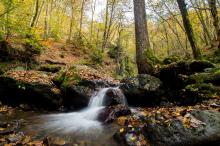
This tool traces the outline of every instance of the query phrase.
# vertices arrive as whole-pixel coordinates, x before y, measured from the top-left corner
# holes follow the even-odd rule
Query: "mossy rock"
[[[72,67],[71,68],[67,70],[61,69],[53,79],[54,83],[60,86],[65,89],[68,86],[73,85],[77,85],[81,80],[81,76],[80,78],[79,71],[76,69],[78,68],[74,66]]]
[[[52,110],[56,110],[61,106],[62,102],[62,96],[60,91],[52,82],[50,76],[45,73],[46,72],[32,71],[26,71],[12,70],[7,72],[0,76],[0,101],[5,104],[16,105],[23,104],[27,104],[35,106],[41,108]]]
[[[184,87],[185,87],[186,78],[190,75],[197,73],[203,72],[208,68],[213,68],[216,66],[213,64],[205,60],[193,60],[189,61],[181,61],[173,63],[172,63],[161,68],[156,75],[157,76],[164,82],[164,85],[174,89],[180,89]]]
[[[185,100],[188,100],[195,101],[195,102],[207,99],[213,98],[217,96],[218,94],[219,96],[219,89],[214,86],[213,84],[209,83],[195,83],[197,84],[187,85],[184,90],[183,88],[183,93],[186,98],[189,98]]]
[[[132,77],[123,79],[122,82],[123,83],[120,87],[121,91],[122,90],[126,97],[128,101],[128,104],[134,106],[149,106],[154,105],[160,103],[160,98],[161,96],[164,92],[163,87],[163,83],[158,78],[145,74],[141,74],[136,77]]]
[[[171,56],[170,56],[166,58],[163,60],[163,64],[167,65],[173,63],[174,62],[178,62],[180,59],[180,57],[173,55]]]
[[[218,71],[211,73],[197,73],[193,75],[189,76],[188,82],[191,83],[211,83],[216,86],[220,86],[220,72]]]
[[[37,69],[40,71],[50,72],[54,73],[59,72],[62,68],[62,67],[57,65],[45,64],[46,65],[42,65]]]
[[[31,53],[32,54],[40,55],[43,49],[42,50],[43,47],[36,39],[28,38],[26,40],[25,38],[24,45],[27,51]]]

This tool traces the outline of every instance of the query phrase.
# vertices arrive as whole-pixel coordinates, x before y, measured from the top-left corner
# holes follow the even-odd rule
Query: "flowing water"
[[[28,133],[36,133],[36,139],[44,137],[47,135],[51,136],[52,135],[60,137],[65,137],[65,140],[69,140],[73,141],[78,140],[86,141],[89,146],[107,145],[111,144],[113,146],[115,145],[112,139],[112,137],[118,127],[112,124],[107,126],[98,121],[97,118],[100,112],[106,106],[104,105],[105,101],[106,93],[109,89],[116,90],[119,92],[122,92],[117,88],[103,88],[93,95],[90,100],[87,108],[83,110],[77,112],[67,113],[53,114],[38,116],[29,120],[32,124],[24,130]],[[122,100],[122,104],[127,104],[125,97],[123,95]]]

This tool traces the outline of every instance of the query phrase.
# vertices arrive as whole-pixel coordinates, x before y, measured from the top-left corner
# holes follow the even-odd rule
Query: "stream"
[[[3,120],[19,120],[23,119],[25,125],[21,126],[22,130],[26,135],[30,135],[34,140],[41,140],[46,137],[50,137],[53,141],[64,144],[67,143],[75,143],[81,146],[87,145],[88,146],[109,146],[107,145],[115,146],[119,145],[114,141],[113,136],[118,128],[117,124],[111,124],[105,125],[101,122],[97,120],[99,113],[102,109],[106,107],[105,104],[105,97],[106,93],[109,89],[116,90],[121,90],[117,88],[102,88],[91,97],[87,108],[77,112],[65,113],[49,113],[45,114],[33,112],[16,112],[16,114],[12,115],[7,118],[2,119]],[[123,104],[127,104],[126,100],[127,99],[123,98]],[[0,115],[0,121],[1,117]]]

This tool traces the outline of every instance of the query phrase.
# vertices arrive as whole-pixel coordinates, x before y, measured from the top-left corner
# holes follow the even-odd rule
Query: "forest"
[[[220,0],[215,0],[0,0],[0,146],[208,146],[220,146],[220,12]]]

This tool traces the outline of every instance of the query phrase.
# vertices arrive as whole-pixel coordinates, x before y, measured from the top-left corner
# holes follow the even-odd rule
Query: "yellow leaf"
[[[121,133],[122,133],[126,130],[123,128],[122,128],[118,131]]]

